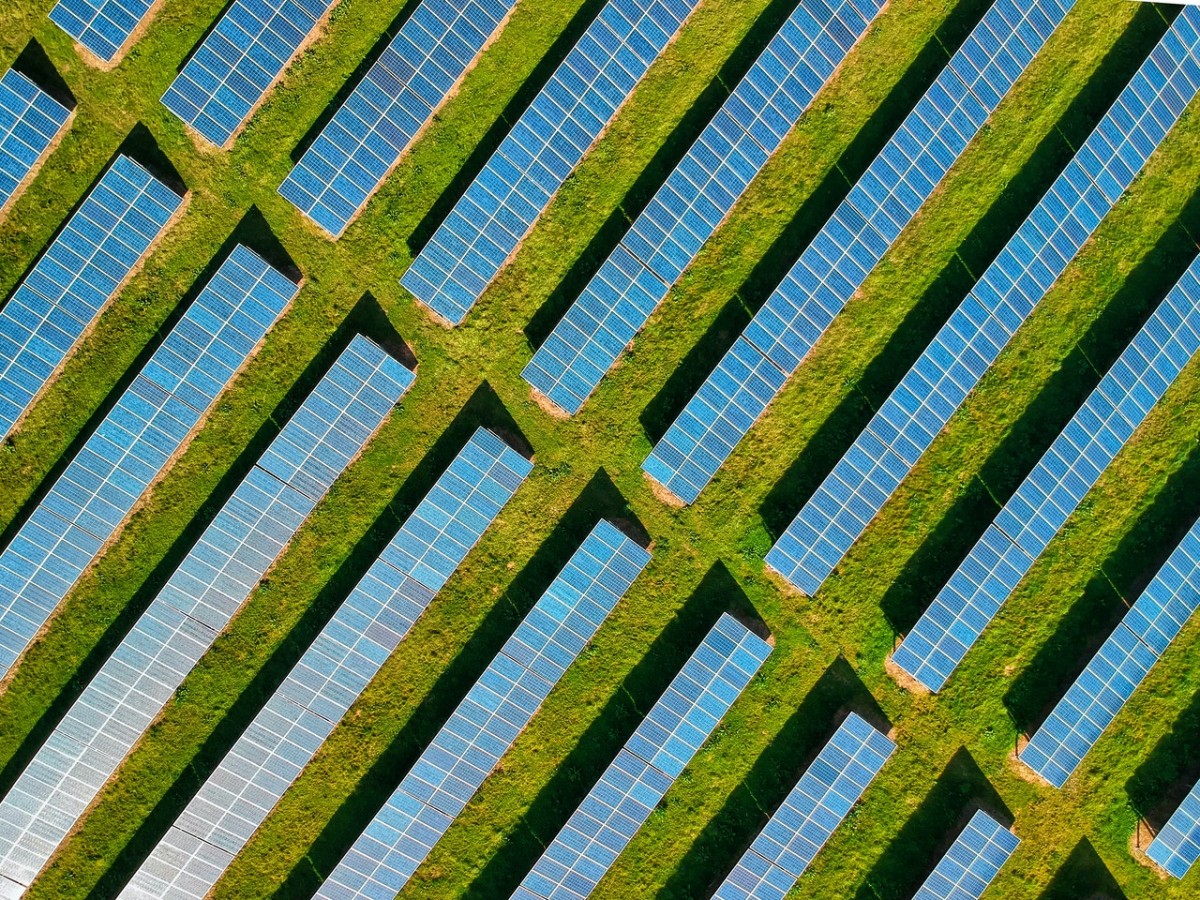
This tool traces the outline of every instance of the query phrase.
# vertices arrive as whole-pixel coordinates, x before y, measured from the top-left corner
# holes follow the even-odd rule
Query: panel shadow
[[[1039,896],[1039,900],[1126,900],[1126,896],[1090,842],[1084,837],[1074,848],[1066,861],[1058,871],[1045,891]]]

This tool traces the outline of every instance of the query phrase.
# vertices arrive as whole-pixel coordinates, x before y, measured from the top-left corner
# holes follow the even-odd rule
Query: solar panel
[[[513,896],[517,900],[587,897],[628,844],[772,651],[769,645],[728,614],[723,614],[523,881]]]
[[[782,900],[845,818],[895,749],[895,744],[855,713],[850,713],[714,894],[712,900]]]
[[[912,900],[978,900],[1020,843],[1018,838],[981,810],[976,812]]]
[[[279,189],[279,193],[332,237],[339,237],[377,189],[413,141],[452,94],[467,71],[505,21],[517,0],[468,0],[454,4],[447,0],[423,0],[401,26],[400,31],[310,146]]]
[[[680,500],[693,502],[906,226],[1073,5],[1073,0],[996,0],[982,19],[767,301],[643,463],[643,470]]]
[[[208,142],[219,147],[228,146],[294,57],[310,40],[337,0],[235,0],[190,58],[161,99],[164,105]]]
[[[1148,847],[1146,853],[1149,858],[1173,877],[1179,879],[1184,877],[1200,855],[1200,782],[1189,793]]]
[[[69,354],[119,290],[184,201],[181,197],[128,157],[118,156],[0,310],[0,439],[10,433]]]
[[[1187,271],[1019,487],[893,655],[896,665],[930,690],[939,690],[1007,598],[1184,367],[1200,347],[1200,260]]]
[[[488,430],[479,429],[441,477],[315,640],[131,879],[120,896],[126,900],[201,899],[205,897],[428,605],[443,582],[441,575],[421,580],[426,569],[415,561],[439,553],[453,572],[528,474],[532,465]]]
[[[113,63],[133,39],[138,28],[162,0],[59,0],[49,15],[50,19],[103,63]]]
[[[142,496],[192,434],[219,395],[295,295],[298,287],[246,248],[238,246],[227,259],[58,478],[0,556],[0,671],[7,673],[89,565],[101,554]]]
[[[0,79],[0,214],[12,202],[51,150],[55,142],[64,132],[73,113],[23,74],[10,68]]]
[[[244,603],[335,479],[367,442],[414,379],[412,373],[363,336],[356,336],[232,494],[142,615],[85,688],[0,803],[0,897],[6,884],[18,893],[33,880],[185,678]]]
[[[522,376],[539,393],[567,413],[575,414],[721,222],[870,24],[884,0],[802,0],[778,32],[571,307],[525,368]]]
[[[650,554],[606,521],[600,521],[493,660],[397,788],[318,891],[317,898],[392,898],[406,883],[507,752],[569,666],[592,637],[650,559]]]
[[[521,242],[571,171],[575,168],[653,62],[700,0],[609,0],[538,94],[401,279],[403,286],[441,318],[457,326]]]

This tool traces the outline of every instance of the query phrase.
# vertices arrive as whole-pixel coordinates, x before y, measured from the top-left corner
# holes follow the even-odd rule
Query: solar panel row
[[[73,704],[0,803],[0,885],[19,895],[38,873],[205,652],[241,606],[340,473],[374,433],[413,380],[413,374],[364,337],[357,336],[345,350],[230,497],[142,615]]]
[[[1073,5],[1073,0],[996,1],[851,191],[643,463],[644,471],[682,501],[693,502],[906,226]]]
[[[912,900],[980,900],[984,892],[1018,846],[1021,840],[981,810],[976,812]]]
[[[49,15],[50,19],[103,63],[112,63],[132,39],[136,30],[161,0],[59,0]]]
[[[403,276],[400,282],[438,316],[457,326],[516,249],[566,179],[697,4],[699,0],[609,0],[601,10]]]
[[[1146,852],[1150,859],[1175,878],[1183,878],[1200,856],[1200,783],[1196,784],[1152,841]]]
[[[334,238],[339,237],[377,189],[422,128],[433,118],[512,10],[516,0],[468,0],[459,4],[444,0],[423,0],[405,21],[397,35],[303,155],[279,189],[279,193]]]
[[[0,438],[6,436],[23,416],[54,373],[111,300],[183,203],[183,199],[130,158],[119,155],[0,310]]]
[[[0,212],[4,211],[46,156],[66,128],[71,117],[71,111],[53,98],[25,75],[10,68],[0,79]]]
[[[725,217],[819,91],[848,54],[883,5],[883,0],[802,0],[687,153],[525,368],[522,376],[537,391],[567,413],[576,413]]]
[[[593,636],[650,559],[650,554],[606,521],[599,522],[493,660],[397,788],[315,895],[323,900],[374,900],[394,897],[405,885],[513,744],[564,673]]]
[[[1200,87],[1200,57],[1196,52],[1200,10],[1190,10],[1179,17],[1069,164],[845,454],[767,555],[767,564],[797,588],[811,595],[818,589],[929,446],[1140,171]]]
[[[212,404],[295,295],[297,287],[244,247],[238,247],[177,323],[0,555],[0,672],[7,674],[83,573],[101,553],[143,495],[196,428]]]
[[[782,900],[845,818],[895,749],[895,744],[853,711],[843,722],[714,894],[712,900]]]
[[[207,36],[162,97],[163,104],[209,143],[219,147],[227,146],[284,71],[290,61],[311,37],[337,0],[235,0]]]
[[[590,894],[669,789],[770,654],[772,647],[728,614],[723,614],[528,874],[512,896],[517,900],[584,898]]]
[[[490,432],[480,428],[435,484],[379,558],[318,635],[309,648],[131,879],[120,896],[129,900],[200,900],[205,897],[428,605],[447,574],[459,565],[525,478],[532,465]],[[445,562],[430,568],[415,562],[436,555]]]

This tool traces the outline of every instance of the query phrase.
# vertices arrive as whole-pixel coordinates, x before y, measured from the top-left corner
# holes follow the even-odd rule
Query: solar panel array
[[[149,487],[180,448],[296,293],[296,286],[244,247],[238,247],[179,321],[0,554],[0,673],[7,674],[83,573],[100,554]]]
[[[587,898],[712,732],[771,652],[771,646],[727,613],[723,614],[707,635],[513,894],[514,900]]]
[[[494,520],[531,468],[531,464],[488,431],[481,428],[455,459],[311,645],[131,879],[120,896],[129,900],[199,900],[206,896],[424,610],[443,583]],[[438,558],[433,567],[416,564],[417,560]]]
[[[684,502],[693,502],[913,217],[1073,5],[1073,0],[996,1],[773,293],[642,464],[644,471]]]
[[[713,896],[713,900],[782,900],[857,802],[895,749],[894,743],[855,713],[850,713],[743,855]]]
[[[139,24],[161,0],[59,0],[49,15],[50,19],[80,44],[102,61],[108,63],[112,62],[131,39]]]
[[[451,324],[459,324],[532,227],[538,217],[699,1],[695,0],[609,0],[601,10],[400,280],[414,296]]]
[[[802,0],[694,144],[524,369],[523,377],[535,389],[567,413],[576,413],[724,218],[883,6],[883,0]]]
[[[66,357],[113,297],[183,202],[182,198],[128,157],[119,156],[0,310],[0,438],[7,436]]]
[[[1181,15],[1083,146],[869,423],[768,554],[767,563],[800,590],[812,595],[825,580],[925,451],[1136,176],[1200,87],[1200,58],[1196,54],[1200,10]],[[1009,550],[995,548],[1006,559]]]
[[[650,559],[650,554],[607,521],[600,521],[492,661],[392,795],[318,891],[317,898],[344,900],[391,897],[401,890],[498,763]]]
[[[978,900],[1020,843],[1018,838],[981,810],[976,812],[912,900]]]
[[[1200,604],[1200,522],[1191,528],[1156,575],[1022,751],[1019,759],[1054,786],[1062,787],[1172,641]]]
[[[72,113],[26,76],[14,69],[8,69],[0,79],[0,212],[5,209],[38,165],[49,152],[53,143],[63,132]]]
[[[1175,878],[1183,878],[1200,856],[1200,782],[1192,789],[1153,840],[1145,853],[1154,862]]]
[[[365,444],[413,380],[413,374],[364,337],[356,337],[262,455],[110,657],[78,697],[0,803],[0,897],[5,885],[27,886],[79,820],[93,799],[242,604],[340,473]]]
[[[162,103],[208,142],[219,147],[227,145],[241,128],[297,52],[309,38],[337,0],[235,0],[187,62],[163,96]]]
[[[279,193],[334,238],[339,237],[377,189],[418,133],[432,118],[512,10],[516,0],[468,0],[459,4],[444,0],[423,0],[402,25],[398,34],[309,147],[279,189]]]

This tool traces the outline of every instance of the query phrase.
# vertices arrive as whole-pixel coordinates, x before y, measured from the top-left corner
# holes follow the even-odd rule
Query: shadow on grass
[[[422,0],[405,0],[400,11],[348,77],[290,153],[290,158],[293,164],[297,163],[332,119],[336,113],[359,85],[367,73],[383,54],[415,10]]]
[[[1012,828],[1013,816],[967,750],[960,748],[930,790],[873,867],[855,896],[855,900],[905,900],[913,896],[977,810],[982,809],[1003,825]]]
[[[1043,893],[1039,896],[1039,900],[1126,900],[1126,896],[1090,842],[1084,837],[1078,843]]]
[[[489,900],[510,895],[556,835],[622,746],[723,612],[730,612],[747,622],[759,619],[739,586],[722,563],[712,567],[677,614],[634,667],[531,804],[519,824],[469,887],[465,896],[471,900]]]
[[[50,96],[69,110],[74,110],[77,105],[75,97],[53,63],[49,58],[39,42],[32,38],[12,64],[12,68],[26,76]]]
[[[177,66],[176,74],[181,73],[186,66],[196,54],[224,18],[237,0],[226,0],[219,13],[212,18],[202,34],[195,41],[187,53]]]
[[[478,425],[505,428],[505,423],[489,413],[484,399],[466,405],[457,418],[465,424],[452,433],[453,440],[439,440],[325,586],[283,643],[277,648],[122,851],[97,889],[105,895],[118,893],[286,677],[398,529],[398,524],[426,493]],[[342,838],[371,817],[398,782],[398,773],[406,771],[550,582],[601,517],[619,519],[635,532],[643,529],[603,469],[595,475],[541,547],[515,579],[441,677],[396,740],[338,812],[330,825]],[[309,858],[327,856],[334,865],[348,846],[340,846],[322,832]],[[296,890],[282,896],[309,896],[316,886],[307,867],[287,880]]]
[[[383,343],[395,344],[401,339],[392,332],[386,316],[368,294],[355,307],[289,390],[216,486],[199,512],[186,527],[95,645],[82,660],[68,684],[39,719],[12,758],[0,772],[0,796],[6,794],[73,703],[140,617],[277,434],[282,426],[307,396],[352,337],[360,330]],[[90,434],[123,390],[134,378],[153,349],[148,346],[81,434]],[[237,241],[235,230],[177,311],[176,316],[189,304]],[[46,482],[51,483],[78,448],[72,446]]]
[[[1162,737],[1127,781],[1125,785],[1126,794],[1135,813],[1155,832],[1159,831],[1200,778],[1200,691],[1192,695],[1188,706],[1174,722],[1170,731]]]
[[[946,268],[938,275],[876,357],[867,366],[860,381],[817,431],[788,471],[766,497],[760,512],[769,531],[776,536],[782,533],[895,388],[947,320],[975,286],[976,280],[991,264],[1074,155],[1072,148],[1081,145],[1165,31],[1166,25],[1156,9],[1143,8],[1102,61],[1098,69],[1033,152],[1030,159],[971,230]]]
[[[584,0],[581,6],[505,107],[497,120],[492,124],[448,185],[414,229],[407,242],[411,256],[415,259],[470,185],[483,169],[486,163],[592,22],[604,7],[606,0]]]
[[[657,443],[763,303],[845,197],[948,62],[948,53],[956,50],[990,5],[982,0],[967,0],[957,4],[938,30],[929,39],[897,83],[768,250],[698,343],[690,350],[661,389],[640,414],[640,423],[652,443]]]
[[[796,6],[795,0],[772,0],[758,17],[740,43],[682,118],[624,196],[618,208],[609,215],[583,252],[525,327],[524,333],[532,348],[540,346],[614,249],[666,179],[684,157],[702,131],[754,63],[766,45],[782,26]]]
[[[840,656],[829,666],[754,765],[743,782],[736,786],[723,806],[705,826],[669,879],[659,895],[659,900],[678,900],[707,896],[719,883],[784,799],[848,713],[855,711],[886,733],[890,728],[872,696],[846,661]]]

